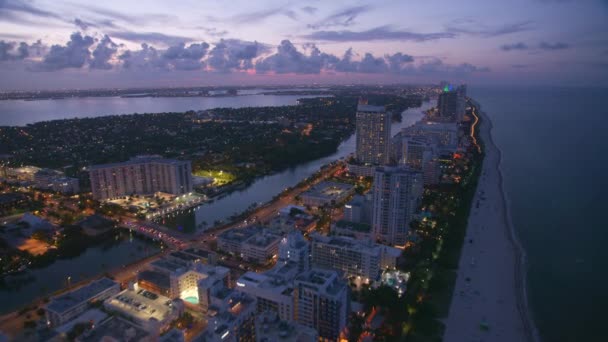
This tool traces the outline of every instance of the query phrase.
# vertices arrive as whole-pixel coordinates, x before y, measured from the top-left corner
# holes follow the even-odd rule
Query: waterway
[[[177,213],[160,223],[183,230],[189,230],[195,227],[199,229],[212,226],[217,221],[227,221],[230,216],[243,212],[253,205],[267,202],[287,188],[292,187],[319,170],[322,166],[345,157],[355,151],[356,134],[353,135],[340,144],[336,152],[329,156],[296,166],[275,174],[258,179],[245,189],[241,191],[234,192],[211,203],[206,203],[182,213]],[[403,112],[401,122],[393,123],[391,128],[393,136],[403,128],[408,127],[423,118],[423,112],[433,106],[433,102],[425,102],[420,108],[411,108]]]
[[[0,288],[0,314],[7,313],[48,294],[52,293],[68,285],[68,276],[72,285],[80,281],[137,261],[156,253],[160,250],[153,244],[135,237],[124,232],[118,240],[110,244],[92,247],[76,258],[57,260],[52,264],[44,268],[28,270],[17,276],[10,276],[8,282],[15,283],[22,281],[19,285],[15,285],[12,289]]]
[[[300,98],[320,97],[316,95],[273,95],[249,94],[254,90],[249,90],[246,94],[235,96],[209,97],[133,97],[129,98],[117,97],[95,97],[55,99],[30,101],[20,100],[10,100],[0,101],[0,126],[22,126],[37,122],[73,118],[97,117],[102,116],[143,113],[185,112],[191,110],[202,110],[222,107],[229,108],[276,106],[295,105]]]

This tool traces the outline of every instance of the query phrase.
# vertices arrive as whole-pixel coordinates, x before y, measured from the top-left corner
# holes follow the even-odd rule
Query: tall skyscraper
[[[423,184],[422,173],[408,168],[392,167],[377,168],[374,176],[373,195],[372,229],[377,240],[396,245],[403,245],[406,241],[409,225],[412,219],[418,204],[423,188]]]
[[[438,102],[437,107],[438,105],[439,115],[440,119],[448,121],[456,121],[458,117],[458,92],[446,88],[444,92],[439,95]]]
[[[356,129],[357,133],[356,144],[356,158],[359,163],[378,165],[386,165],[389,161],[391,129],[391,118],[383,106],[374,106],[361,103],[357,107],[356,122]]]
[[[184,161],[168,159],[163,159],[157,156],[143,156],[134,158],[126,162],[91,166],[90,171],[91,188],[95,199],[102,200],[134,194],[152,194],[156,192],[162,192],[177,195],[188,193],[192,191],[192,184],[191,165],[190,161]]]
[[[464,116],[466,109],[466,98],[467,88],[465,84],[461,84],[456,90],[458,97],[457,119],[458,122],[463,121]]]

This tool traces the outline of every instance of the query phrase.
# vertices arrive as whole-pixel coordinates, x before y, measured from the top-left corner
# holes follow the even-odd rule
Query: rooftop
[[[357,108],[357,112],[366,112],[383,113],[386,111],[384,106],[379,106],[369,105],[359,104]]]
[[[118,286],[118,284],[112,280],[104,277],[78,289],[66,293],[52,298],[50,302],[47,306],[47,309],[61,314],[82,303],[92,299],[95,296],[104,291],[105,291],[114,286]]]
[[[299,284],[317,291],[323,293],[333,296],[346,289],[346,284],[339,279],[338,272],[329,270],[319,269],[312,269],[312,270],[302,273],[296,278],[296,286]]]
[[[304,193],[303,196],[309,196],[322,197],[331,199],[335,199],[341,196],[346,192],[352,190],[354,186],[350,184],[337,182],[328,181],[324,181],[317,184]]]
[[[294,322],[281,321],[276,313],[267,311],[256,316],[256,339],[263,342],[290,341],[317,341],[317,330],[299,324]]]
[[[217,239],[221,239],[234,242],[241,243],[247,240],[262,230],[260,227],[254,226],[249,226],[244,228],[238,229],[231,229],[224,232],[219,235]]]
[[[111,338],[117,341],[132,342],[136,342],[148,337],[150,334],[144,329],[124,319],[114,316],[112,316],[95,327],[95,328],[80,338],[82,341],[93,342],[98,342],[107,341]]]
[[[90,170],[95,170],[109,168],[120,167],[150,163],[161,164],[177,165],[187,162],[183,161],[174,159],[165,159],[159,156],[140,156],[138,157],[134,157],[127,161],[123,162],[103,164],[93,165],[90,168]]]
[[[174,301],[166,297],[148,291],[143,289],[134,290],[126,289],[110,298],[105,301],[105,306],[141,321],[146,321],[153,318],[160,322],[171,316],[175,308]]]
[[[137,276],[139,280],[143,280],[154,284],[161,288],[168,289],[170,288],[170,280],[169,276],[160,272],[149,270],[144,270],[139,272]]]

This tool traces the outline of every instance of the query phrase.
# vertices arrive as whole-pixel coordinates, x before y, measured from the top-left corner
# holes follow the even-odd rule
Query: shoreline
[[[475,101],[476,106],[482,117],[489,125],[489,139],[488,143],[492,145],[498,153],[498,162],[496,169],[499,180],[499,186],[503,201],[503,218],[508,228],[508,232],[507,236],[515,252],[516,261],[514,271],[516,286],[517,306],[528,341],[537,342],[541,341],[539,333],[534,321],[532,312],[529,306],[527,287],[527,254],[520,242],[512,220],[510,201],[505,190],[505,182],[501,166],[503,162],[502,150],[495,144],[492,134],[494,127],[492,122],[485,112],[481,110],[481,106]]]
[[[448,316],[444,322],[446,326],[444,337],[446,341],[519,341],[540,342],[540,337],[532,319],[527,299],[526,268],[526,254],[517,237],[510,214],[510,207],[505,190],[504,179],[501,168],[502,162],[502,152],[495,144],[492,136],[493,124],[477,102],[472,101],[481,120],[478,130],[478,136],[484,146],[485,155],[479,180],[469,214],[466,233],[458,265],[456,282]]]

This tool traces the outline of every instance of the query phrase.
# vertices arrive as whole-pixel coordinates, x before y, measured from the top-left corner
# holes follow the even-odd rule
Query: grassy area
[[[217,186],[221,186],[226,185],[235,181],[236,179],[236,175],[227,171],[221,170],[201,170],[194,172],[194,176],[213,178],[214,180],[213,185]]]

